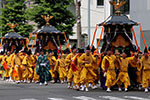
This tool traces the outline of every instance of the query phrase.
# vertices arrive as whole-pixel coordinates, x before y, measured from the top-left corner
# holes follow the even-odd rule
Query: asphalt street
[[[39,84],[33,84],[35,83],[27,84],[22,83],[20,84],[16,84],[8,82],[2,81],[0,81],[0,100],[150,100],[150,92],[148,93],[144,93],[143,91],[131,90],[130,90],[127,92],[121,91],[123,92],[118,92],[117,90],[113,90],[111,93],[107,93],[106,91],[99,88],[95,90],[93,90],[89,89],[89,92],[83,92],[70,89],[67,89],[67,84],[60,84],[58,83],[54,84],[50,83],[46,86],[39,86]]]

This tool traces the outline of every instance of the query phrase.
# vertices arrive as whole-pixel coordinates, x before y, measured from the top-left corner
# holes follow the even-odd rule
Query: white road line
[[[37,100],[39,99],[31,98],[28,98],[24,99],[19,99],[22,100]]]
[[[119,97],[107,96],[99,96],[99,98],[101,98],[109,100],[129,100],[127,99],[119,98]]]
[[[72,97],[79,100],[98,100],[90,97],[83,96],[80,96],[76,97]]]
[[[130,96],[124,96],[125,98],[138,100],[150,100],[150,99],[140,97]]]
[[[47,99],[52,100],[65,100],[67,99],[57,98],[50,98],[50,97]]]

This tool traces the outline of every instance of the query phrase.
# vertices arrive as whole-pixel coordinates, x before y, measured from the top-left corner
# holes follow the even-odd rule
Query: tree
[[[1,10],[2,13],[0,17],[1,17],[1,27],[2,29],[0,30],[3,35],[3,36],[7,33],[11,31],[11,30],[7,24],[10,23],[8,24],[15,23],[13,24],[18,24],[18,25],[15,29],[16,32],[23,36],[28,37],[30,32],[34,31],[33,30],[33,26],[32,25],[28,25],[28,15],[26,11],[27,8],[24,2],[27,0],[2,0],[6,2],[4,2],[4,6]]]
[[[69,8],[68,7],[72,2],[73,4],[73,0],[32,0],[34,3],[33,8],[28,10],[31,16],[30,15],[31,20],[37,23],[38,28],[39,28],[46,24],[45,20],[41,18],[41,15],[46,15],[55,16],[50,20],[50,24],[55,27],[62,32],[65,32],[67,35],[68,36],[73,34],[73,27],[75,23],[75,18],[71,11],[67,9]]]

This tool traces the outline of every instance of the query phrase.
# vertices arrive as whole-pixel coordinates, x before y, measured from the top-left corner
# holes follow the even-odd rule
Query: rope
[[[27,48],[30,41],[31,37],[33,33],[31,31],[28,42],[27,43]]]
[[[90,48],[92,48],[94,41],[97,30],[98,24],[97,24],[95,29],[92,42]]]
[[[1,42],[0,47],[0,49],[3,41],[3,38],[1,38]]]
[[[132,30],[135,41],[136,45],[138,49],[138,51],[139,53],[140,49],[138,45],[135,33],[134,28],[132,26]]]
[[[148,52],[149,52],[149,50],[146,43],[142,29],[141,24],[139,24],[141,33],[143,40],[143,41]]]
[[[67,45],[71,53],[72,53],[72,51],[69,45],[69,43],[66,36],[65,32],[64,33],[63,32],[65,39],[67,43]]]
[[[61,49],[61,43],[59,37],[59,35],[57,38],[59,45],[60,50],[63,55],[62,47]]]
[[[102,36],[104,29],[104,25],[103,25],[100,36],[97,46],[96,51],[98,50],[99,45],[101,41]]]
[[[37,36],[39,33],[38,31],[35,38],[35,39],[32,45],[31,50],[32,52],[32,50],[37,38]]]

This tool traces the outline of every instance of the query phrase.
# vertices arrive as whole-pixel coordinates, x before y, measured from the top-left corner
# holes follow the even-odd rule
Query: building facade
[[[142,25],[143,31],[145,38],[146,41],[148,46],[150,45],[150,39],[149,41],[150,35],[150,28],[149,23],[150,21],[148,17],[150,16],[150,0],[125,0],[128,2],[122,7],[121,8],[121,12],[127,15],[133,20],[141,23]],[[96,24],[98,24],[102,22],[108,18],[108,17],[114,13],[114,8],[109,3],[110,0],[90,0],[91,3],[90,4],[91,8],[90,9],[91,16],[90,23],[91,21],[90,30],[91,30],[90,35],[90,42],[91,44],[92,40],[95,28],[96,28]],[[81,21],[82,35],[88,35],[88,4],[87,0],[81,0]],[[143,50],[145,46],[144,45],[142,37],[140,32],[140,28],[138,27],[134,27],[135,30],[138,43],[141,49],[142,50]],[[100,35],[101,31],[101,27],[98,27],[98,28],[94,42],[95,47],[96,46],[98,42]],[[75,33],[73,36],[70,36],[70,42],[76,42],[77,36]],[[75,12],[75,3],[74,3],[71,8],[74,9],[73,12]],[[76,34],[76,24],[74,27],[74,31]],[[85,40],[85,46],[88,44]],[[100,46],[100,48],[102,44],[103,42],[102,40]],[[118,0],[113,0],[116,1]],[[89,39],[84,39],[87,40]],[[121,1],[123,0],[119,0]]]

